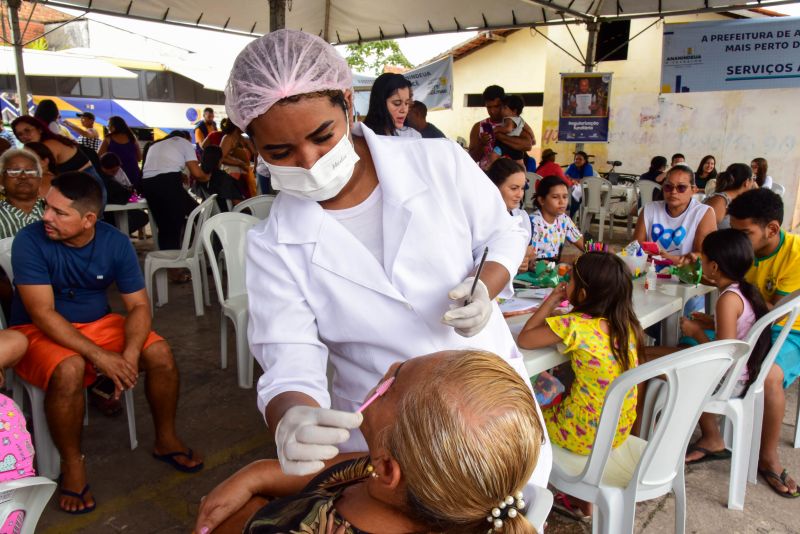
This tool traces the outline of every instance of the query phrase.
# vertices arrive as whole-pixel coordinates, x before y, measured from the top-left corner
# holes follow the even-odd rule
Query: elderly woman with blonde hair
[[[252,463],[218,486],[202,502],[195,532],[243,532],[262,534],[285,532],[336,534],[431,532],[461,534],[494,532],[528,534],[536,531],[522,513],[526,505],[521,493],[536,465],[544,435],[530,388],[514,369],[495,354],[478,351],[450,351],[414,358],[393,365],[369,396],[379,395],[364,411],[362,428],[369,450],[368,454],[342,454],[329,463],[327,469],[311,478],[283,475],[277,460],[265,460]]]

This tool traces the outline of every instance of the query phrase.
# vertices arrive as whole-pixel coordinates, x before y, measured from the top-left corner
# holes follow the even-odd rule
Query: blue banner
[[[668,24],[664,26],[661,93],[800,87],[800,17],[772,17],[763,19],[748,19],[728,21],[716,21],[680,24]]]
[[[607,142],[609,126],[609,98],[612,73],[561,73],[561,103],[559,117],[558,140],[568,142]]]

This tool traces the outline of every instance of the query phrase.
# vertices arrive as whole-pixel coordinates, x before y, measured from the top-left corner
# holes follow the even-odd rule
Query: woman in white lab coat
[[[525,234],[508,214],[498,191],[462,149],[448,140],[420,140],[379,136],[363,125],[353,125],[352,80],[348,66],[332,47],[317,37],[297,31],[279,30],[254,41],[237,57],[226,91],[226,106],[230,119],[247,131],[269,168],[273,186],[280,191],[268,219],[249,231],[246,269],[250,316],[248,332],[251,351],[265,372],[258,382],[258,402],[269,427],[274,430],[281,469],[290,474],[306,474],[323,468],[323,462],[340,452],[366,450],[358,428],[362,418],[355,410],[394,361],[445,349],[476,348],[496,352],[525,376],[524,364],[494,298],[510,291],[510,273],[517,271],[525,249]],[[533,481],[546,485],[551,460],[549,444],[545,443]],[[466,302],[485,246],[490,251],[470,303]]]

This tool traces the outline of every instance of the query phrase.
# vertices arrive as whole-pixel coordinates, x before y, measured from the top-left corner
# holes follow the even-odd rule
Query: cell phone
[[[487,122],[485,122],[481,124],[481,128],[484,133],[491,134],[493,133],[493,128],[491,124]]]

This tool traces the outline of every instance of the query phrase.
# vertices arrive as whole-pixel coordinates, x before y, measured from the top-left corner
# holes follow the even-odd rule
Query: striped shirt
[[[43,218],[45,206],[45,202],[43,198],[39,198],[30,213],[26,213],[5,200],[0,201],[0,239],[2,239],[14,236],[24,227]]]

